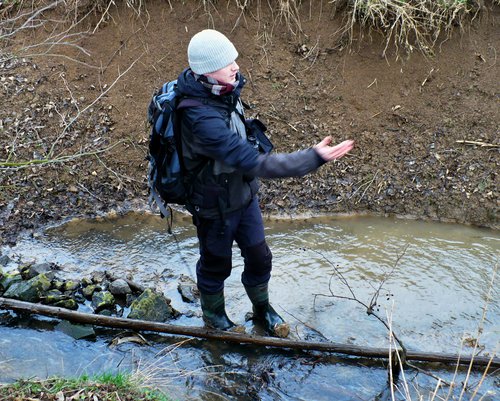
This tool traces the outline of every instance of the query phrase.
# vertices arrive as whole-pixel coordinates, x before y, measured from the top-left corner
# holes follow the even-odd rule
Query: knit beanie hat
[[[211,73],[227,66],[236,60],[238,53],[236,49],[229,39],[223,34],[215,30],[207,29],[194,35],[191,40],[188,46],[188,57],[189,65],[194,73],[199,74]]]

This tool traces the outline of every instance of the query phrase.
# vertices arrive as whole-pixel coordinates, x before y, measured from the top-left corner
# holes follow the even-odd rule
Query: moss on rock
[[[22,278],[19,272],[14,272],[16,273],[5,273],[0,279],[0,293],[2,293],[8,289],[13,283],[22,281]]]
[[[164,322],[175,317],[179,314],[170,304],[171,301],[162,294],[156,292],[150,289],[146,289],[137,299],[133,301],[130,308],[132,308],[127,318],[152,321]]]
[[[92,296],[92,306],[97,314],[102,310],[106,309],[113,310],[115,307],[115,299],[113,295],[108,291],[96,291]]]
[[[40,300],[46,291],[48,291],[51,285],[50,281],[45,274],[39,274],[39,275],[29,280],[25,281],[17,281],[11,284],[7,290],[4,294],[5,297],[17,299],[28,302],[36,302]]]

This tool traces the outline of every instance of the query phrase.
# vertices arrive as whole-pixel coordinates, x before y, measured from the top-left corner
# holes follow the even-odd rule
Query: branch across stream
[[[259,336],[254,336],[237,333],[210,330],[202,327],[180,326],[164,323],[105,316],[96,315],[72,311],[66,309],[37,304],[0,297],[0,308],[16,311],[60,318],[76,323],[89,324],[105,327],[142,331],[150,331],[169,334],[195,337],[241,344],[250,344],[262,346],[313,351],[330,352],[354,356],[376,358],[388,358],[392,350],[384,348],[375,348],[327,342],[315,342],[299,341]],[[408,351],[406,355],[407,360],[471,365],[477,367],[487,366],[500,367],[500,358],[494,357],[474,356]]]

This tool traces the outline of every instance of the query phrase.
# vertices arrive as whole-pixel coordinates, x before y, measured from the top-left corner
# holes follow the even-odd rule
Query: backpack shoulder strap
[[[192,96],[180,95],[180,99],[176,109],[180,110],[192,107],[210,106],[218,111],[224,119],[227,125],[229,126],[232,111],[235,109],[235,106],[230,105],[211,97],[202,97]]]
[[[183,109],[193,107],[198,107],[203,105],[203,101],[202,103],[198,98],[182,96],[179,101],[178,106],[177,104],[177,109]]]

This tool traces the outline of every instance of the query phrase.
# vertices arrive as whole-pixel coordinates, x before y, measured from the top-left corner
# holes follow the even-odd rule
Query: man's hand
[[[319,143],[313,147],[321,158],[327,162],[343,157],[347,153],[354,147],[354,140],[348,140],[344,141],[337,145],[333,146],[329,146],[332,140],[331,136],[327,136]]]

